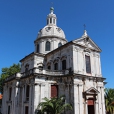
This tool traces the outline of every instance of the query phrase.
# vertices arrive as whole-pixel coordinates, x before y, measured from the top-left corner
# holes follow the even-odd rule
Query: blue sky
[[[58,20],[57,25],[63,29],[68,40],[68,41],[73,40],[82,36],[84,28],[83,25],[86,24],[86,29],[88,33],[88,34],[92,39],[102,50],[101,57],[102,71],[103,77],[107,78],[106,82],[108,82],[109,83],[105,86],[108,87],[114,87],[113,82],[114,78],[113,70],[114,72],[114,50],[113,52],[114,46],[114,0],[61,0],[0,0],[0,62],[0,69],[4,67],[8,67],[12,65],[14,63],[18,63],[20,59],[34,51],[34,41],[36,38],[38,31],[46,25],[46,17],[49,13],[50,12],[51,2],[53,2],[54,12],[57,16]]]

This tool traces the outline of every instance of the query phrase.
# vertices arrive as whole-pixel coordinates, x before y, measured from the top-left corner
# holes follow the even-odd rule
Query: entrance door
[[[51,85],[51,97],[54,98],[52,97],[57,97],[58,95],[58,86],[56,85]]]
[[[95,114],[94,111],[94,100],[92,99],[90,100],[88,100],[88,114]]]
[[[25,114],[28,114],[28,106],[25,106]]]

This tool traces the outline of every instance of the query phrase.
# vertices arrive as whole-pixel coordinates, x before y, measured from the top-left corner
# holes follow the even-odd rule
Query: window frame
[[[37,50],[36,48],[37,52],[38,53],[39,53],[40,47],[38,43],[37,45]]]
[[[58,85],[51,85],[51,98],[58,97],[58,87],[59,89]]]
[[[58,62],[54,63],[54,70],[58,70],[58,63],[56,63]]]
[[[11,101],[12,93],[12,87],[10,87],[9,90],[9,101]]]
[[[58,47],[61,47],[62,45],[62,43],[60,41],[58,44]]]
[[[66,70],[66,67],[67,63],[66,59],[64,59],[62,60],[62,70]],[[63,63],[64,62],[65,60],[65,63]],[[64,66],[64,64],[65,64],[65,65]]]
[[[29,101],[29,97],[30,87],[28,84],[26,87],[26,101]]]
[[[86,73],[91,74],[91,60],[89,55],[85,55],[85,61],[86,69]]]
[[[51,43],[48,41],[46,41],[45,46],[45,51],[50,51],[51,47]]]

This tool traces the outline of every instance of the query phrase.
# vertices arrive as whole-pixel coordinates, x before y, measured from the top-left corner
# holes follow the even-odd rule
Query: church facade
[[[54,13],[54,9],[52,7],[48,16],[47,17],[47,25],[42,29],[38,32],[38,36],[34,42],[35,46],[35,51],[30,54],[26,56],[20,60],[21,64],[21,70],[20,72],[8,77],[5,81],[4,86],[3,98],[2,109],[2,114],[36,114],[38,104],[43,101],[44,96],[45,97],[49,98],[58,96],[65,95],[65,103],[71,103],[74,110],[65,112],[65,114],[105,114],[104,90],[104,83],[105,78],[102,77],[100,59],[100,54],[101,50],[87,34],[87,31],[85,30],[83,35],[79,38],[68,42],[65,36],[64,32],[61,28],[57,26],[57,18]]]

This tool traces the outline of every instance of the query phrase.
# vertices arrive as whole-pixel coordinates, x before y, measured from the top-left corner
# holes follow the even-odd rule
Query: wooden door
[[[57,97],[58,95],[58,86],[56,85],[51,85],[51,97],[54,98],[52,97]]]

